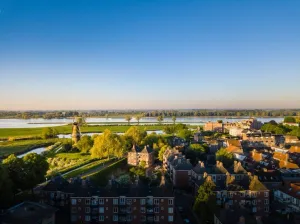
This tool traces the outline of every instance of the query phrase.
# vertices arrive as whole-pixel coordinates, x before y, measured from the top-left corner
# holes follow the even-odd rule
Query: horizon
[[[98,1],[84,2],[42,1],[34,0],[22,2],[15,0],[2,0],[0,4],[0,110],[9,111],[112,110],[182,110],[192,108],[200,108],[194,110],[267,110],[272,108],[285,109],[300,108],[300,90],[298,86],[300,82],[300,1],[260,0],[240,2],[232,0],[198,1],[151,1],[147,0],[135,1]]]

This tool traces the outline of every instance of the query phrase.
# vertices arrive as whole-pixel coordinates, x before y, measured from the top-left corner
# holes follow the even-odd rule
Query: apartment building
[[[221,133],[224,132],[224,127],[223,123],[217,122],[208,122],[206,123],[205,123],[204,127],[204,131],[208,131],[219,132]]]
[[[82,192],[82,195],[71,196],[71,222],[80,224],[85,223],[129,223],[133,224],[146,223],[175,223],[174,215],[175,205],[175,199],[169,188],[163,186],[151,188],[149,186],[135,185],[135,184],[128,186],[116,186],[112,183],[111,187],[98,190],[93,192],[89,191]]]
[[[284,186],[280,189],[274,191],[274,200],[284,204],[286,208],[285,211],[287,213],[300,212],[300,183],[291,183],[286,186]]]

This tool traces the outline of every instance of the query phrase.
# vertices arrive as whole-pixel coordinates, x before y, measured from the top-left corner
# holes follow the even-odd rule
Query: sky
[[[211,109],[232,108],[300,108],[300,0],[146,0],[71,0],[0,0],[0,110],[57,110],[106,109],[176,109],[207,108]]]

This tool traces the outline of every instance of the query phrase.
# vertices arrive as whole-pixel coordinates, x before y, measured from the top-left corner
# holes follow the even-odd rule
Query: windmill
[[[77,121],[75,117],[73,117],[72,135],[72,142],[75,144],[79,141],[81,137],[81,133],[80,128],[81,123]]]

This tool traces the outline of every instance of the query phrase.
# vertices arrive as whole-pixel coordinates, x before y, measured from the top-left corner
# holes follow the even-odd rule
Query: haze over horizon
[[[213,109],[300,108],[300,1],[264,0],[238,1],[206,0],[200,1],[190,0],[162,1],[138,0],[116,1],[49,1],[31,0],[27,1],[1,0],[0,8],[0,110],[28,110],[147,109],[209,108]]]

